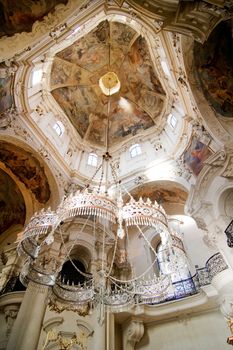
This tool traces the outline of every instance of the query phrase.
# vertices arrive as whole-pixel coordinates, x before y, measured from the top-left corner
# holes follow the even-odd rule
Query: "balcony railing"
[[[209,285],[214,277],[221,272],[227,269],[228,266],[220,253],[216,253],[207,260],[205,267],[201,268],[197,268],[195,275],[189,278],[172,283],[173,289],[161,300],[157,303],[163,303],[168,301],[177,300],[189,296],[196,294],[200,291],[200,288],[204,286]]]
[[[211,257],[207,260],[205,267],[201,268],[197,268],[195,275],[189,278],[172,283],[172,286],[166,296],[162,297],[156,304],[163,303],[167,301],[176,300],[190,296],[196,294],[200,291],[200,288],[211,283],[212,279],[218,274],[223,271],[227,269],[228,267],[221,254],[217,253]],[[10,278],[0,292],[0,296],[1,295],[12,292],[22,290],[26,290],[20,282],[18,276]]]

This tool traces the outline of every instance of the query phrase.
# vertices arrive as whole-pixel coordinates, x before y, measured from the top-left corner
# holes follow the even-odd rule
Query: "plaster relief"
[[[44,0],[35,1],[31,0],[19,0],[21,1],[13,0],[10,1],[6,0],[0,0],[0,37],[7,35],[7,36],[11,36],[17,33],[25,32],[29,32],[32,30],[32,26],[35,21],[39,21],[50,12],[53,12],[56,5],[61,4],[67,4],[68,0],[52,0],[48,1]]]
[[[45,174],[44,169],[39,162],[34,156],[31,152],[26,151],[16,146],[0,140],[0,161],[4,163],[6,167],[10,169],[27,188],[34,194],[36,199],[41,203],[45,203],[49,200],[50,196],[50,190],[47,178]]]

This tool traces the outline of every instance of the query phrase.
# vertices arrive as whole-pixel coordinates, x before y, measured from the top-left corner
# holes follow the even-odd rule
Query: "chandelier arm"
[[[126,239],[128,251],[129,251],[130,244],[130,240],[129,236],[128,227],[129,226],[125,225]],[[134,278],[135,277],[134,270],[132,267],[132,275],[130,275]],[[132,265],[131,261],[130,262],[130,266],[132,266]],[[130,257],[129,256],[129,260],[131,260]]]
[[[109,148],[109,128],[110,110],[111,97],[110,92],[110,86],[109,89],[108,97],[107,112],[107,121],[106,144],[106,154],[108,154]],[[110,35],[110,26],[109,28],[109,34],[108,57],[108,61],[109,69],[110,71],[111,61],[111,52]]]
[[[110,105],[111,101],[110,92],[110,88],[109,90],[109,97],[107,107],[107,122],[106,137],[106,154],[108,154],[109,148],[109,134],[110,122],[109,118],[110,120]]]
[[[133,197],[124,185],[122,185],[123,188],[126,193],[130,198],[131,199],[135,199]]]
[[[113,266],[115,259],[117,247],[118,242],[118,238],[119,238],[117,234],[116,237],[115,241],[113,254],[109,270],[105,277],[107,277],[107,279],[110,275],[112,271]]]
[[[144,277],[150,270],[153,266],[157,260],[157,258],[155,258],[151,264],[149,266],[143,273],[139,275],[134,277],[134,278],[126,280],[123,280],[116,278],[115,277],[110,275],[109,278],[111,280],[113,280],[120,283],[131,283],[140,279]]]
[[[68,255],[67,255],[69,258],[70,253],[72,250],[74,246],[77,242],[78,238],[78,234],[76,237],[76,238],[68,251],[67,247],[66,249],[65,243],[63,239],[63,236],[61,236],[63,241],[63,245],[64,245],[66,250],[67,250]],[[83,225],[81,230],[80,231],[82,234],[83,232],[83,231],[85,228],[87,224],[87,223],[89,220],[90,215],[89,214]],[[60,228],[61,230],[61,227]]]
[[[106,222],[104,219],[104,228],[103,232],[104,232],[103,236],[102,247],[102,257],[101,268],[103,272],[104,270],[104,259],[105,247],[106,231]]]
[[[102,161],[99,166],[98,166],[96,170],[89,181],[84,187],[84,190],[90,187],[90,183],[93,181],[97,174],[103,166]]]
[[[96,242],[96,218],[94,215],[94,224],[93,237],[93,241],[92,256],[92,260],[94,260],[95,252],[95,250],[96,246],[95,248]]]
[[[147,242],[148,245],[155,255],[155,256],[157,260],[157,254],[155,250],[149,241],[146,237],[141,229],[138,225],[137,226],[136,224],[137,228],[146,242]]]
[[[103,182],[104,170],[103,163],[102,165],[102,170],[99,182],[97,192],[99,195],[101,188]],[[102,164],[104,161],[103,159]]]
[[[121,283],[129,283],[137,280],[141,278],[146,275],[156,262],[157,260],[157,254],[155,250],[150,243],[138,225],[137,226],[136,224],[137,228],[149,246],[152,250],[155,255],[155,257],[153,261],[147,269],[140,275],[133,278],[129,280],[120,280],[114,277],[109,275],[109,278]],[[126,232],[128,235],[128,230]],[[108,277],[107,275],[106,277]]]
[[[93,277],[88,274],[83,273],[82,271],[78,269],[76,265],[75,265],[70,257],[70,253],[74,246],[77,241],[77,239],[75,240],[70,249],[69,251],[66,246],[63,238],[62,231],[61,227],[59,227],[59,231],[62,242],[62,244],[64,248],[66,251],[65,260],[68,257],[69,260],[73,266],[76,270],[77,271],[82,275],[87,278],[92,279]],[[89,215],[85,222],[82,229],[86,226],[88,219],[89,221]]]
[[[113,163],[112,165],[112,161],[110,164],[112,175],[114,181],[116,186],[121,182],[118,180],[118,176],[115,169],[114,168]]]

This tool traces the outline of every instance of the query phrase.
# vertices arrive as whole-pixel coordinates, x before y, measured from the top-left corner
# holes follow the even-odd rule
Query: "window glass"
[[[34,86],[39,83],[41,82],[42,76],[42,69],[38,69],[38,70],[33,71],[32,76],[32,86]]]
[[[138,144],[136,144],[130,147],[130,154],[131,158],[133,158],[141,154],[142,153],[141,146]]]
[[[88,157],[88,159],[87,164],[91,166],[95,167],[97,166],[98,156],[94,153],[90,153]]]
[[[172,114],[171,113],[168,117],[168,121],[169,125],[173,128],[175,128],[177,124],[177,120],[175,116]]]
[[[63,132],[64,134],[65,129],[63,124],[59,121],[57,121],[53,126],[53,128],[56,132],[58,135],[58,136],[62,136]]]

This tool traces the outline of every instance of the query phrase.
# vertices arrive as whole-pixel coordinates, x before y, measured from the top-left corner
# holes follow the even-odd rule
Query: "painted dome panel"
[[[121,142],[156,125],[156,120],[163,112],[166,95],[155,71],[146,40],[130,27],[121,23],[104,21],[89,33],[55,55],[51,71],[50,86],[51,93],[78,132],[80,137],[93,145],[104,147],[106,143],[106,132],[107,118],[109,117],[110,126],[109,135],[111,139],[111,146]],[[109,116],[107,106],[110,97],[104,95],[98,81],[109,72],[114,72],[120,81],[120,90],[111,96]]]

